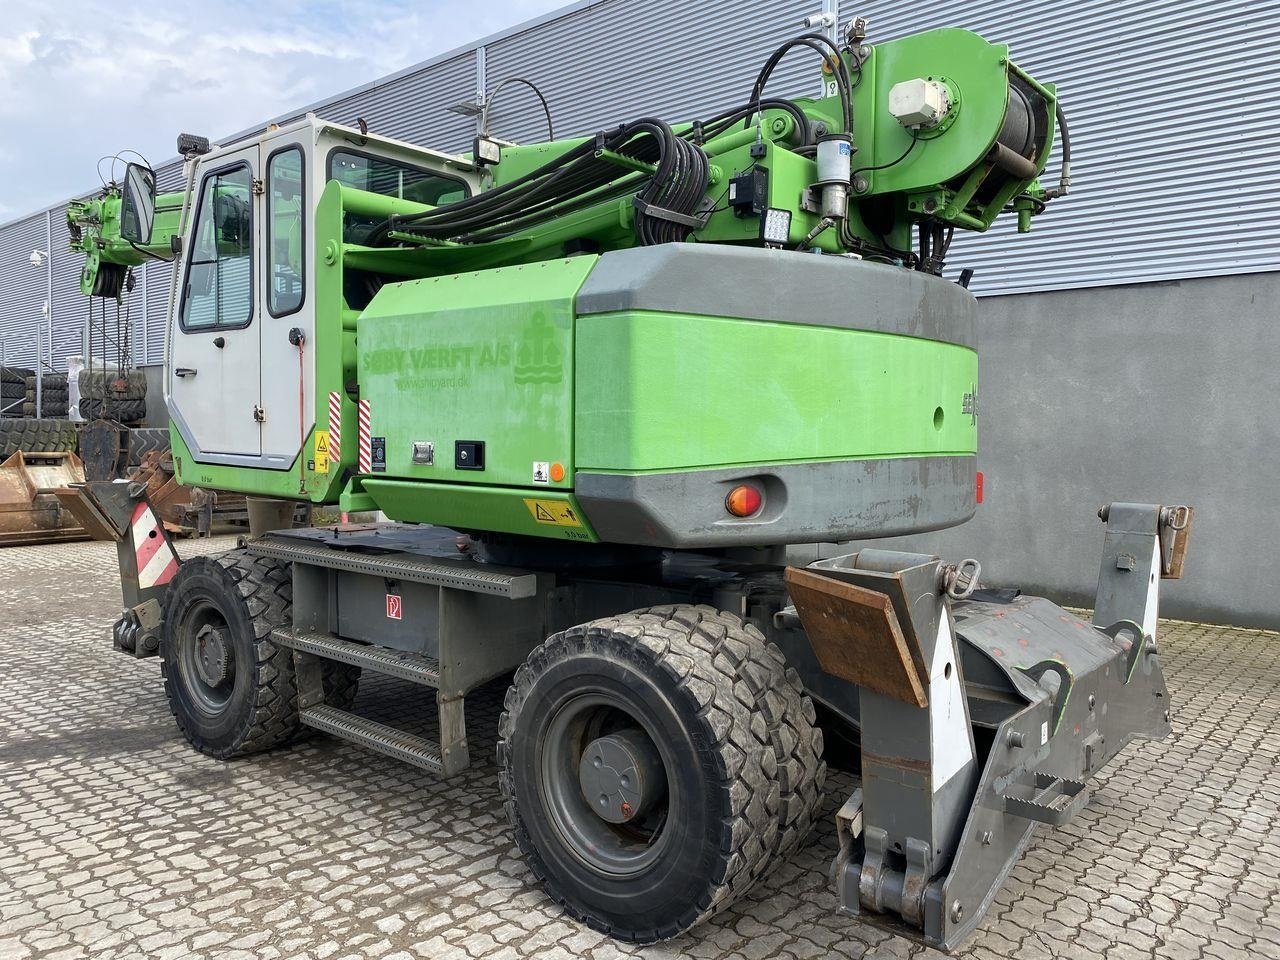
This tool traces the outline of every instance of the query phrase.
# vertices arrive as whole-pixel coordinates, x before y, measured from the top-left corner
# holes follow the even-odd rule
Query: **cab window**
[[[202,183],[193,234],[193,247],[187,274],[180,320],[182,329],[196,331],[246,326],[252,317],[252,174],[247,164],[241,164],[206,175]]]
[[[291,146],[275,152],[268,158],[267,181],[268,307],[272,317],[281,317],[295,312],[301,308],[304,297],[305,264],[303,231],[305,212],[303,151],[299,146]]]
[[[338,149],[331,152],[328,159],[328,178],[357,189],[434,206],[442,205],[466,198],[470,194],[464,182],[411,164],[346,149]],[[381,220],[375,217],[358,216],[347,213],[344,224],[344,240],[360,244]]]

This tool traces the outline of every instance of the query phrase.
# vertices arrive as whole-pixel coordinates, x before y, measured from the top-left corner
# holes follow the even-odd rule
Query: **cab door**
[[[263,271],[264,310],[257,330],[260,349],[261,444],[262,466],[271,469],[296,469],[297,458],[314,423],[313,385],[315,364],[313,274],[311,213],[320,184],[312,183],[311,143],[296,130],[263,141],[264,168]]]
[[[259,344],[261,270],[261,211],[260,148],[256,145],[203,162],[197,189],[191,230],[181,262],[166,383],[171,416],[197,462],[256,465],[261,453],[260,359]]]

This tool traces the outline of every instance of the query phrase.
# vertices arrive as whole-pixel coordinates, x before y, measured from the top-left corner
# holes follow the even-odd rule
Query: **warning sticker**
[[[398,620],[402,620],[402,599],[400,595],[388,593],[386,596],[386,614],[387,618]]]
[[[550,480],[550,462],[534,461],[532,467],[532,482],[538,484],[549,484]]]
[[[531,514],[538,523],[567,527],[581,528],[583,524],[570,503],[555,500],[525,499],[524,501]]]
[[[314,472],[325,474],[329,473],[330,455],[330,448],[329,431],[316,430],[315,435],[315,447]]]

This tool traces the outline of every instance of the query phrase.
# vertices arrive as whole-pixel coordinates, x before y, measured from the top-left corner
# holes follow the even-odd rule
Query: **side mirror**
[[[128,163],[122,189],[120,219],[120,234],[123,239],[138,244],[150,243],[154,223],[156,191],[154,170],[136,163]]]

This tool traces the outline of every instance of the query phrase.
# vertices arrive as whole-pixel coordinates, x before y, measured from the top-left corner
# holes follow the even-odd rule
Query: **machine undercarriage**
[[[1159,578],[1180,577],[1192,512],[1188,508],[1116,503],[1104,509],[1106,534],[1093,623],[1041,598],[979,587],[974,561],[948,564],[932,556],[871,549],[798,568],[730,554],[636,551],[596,556],[597,565],[571,563],[573,547],[550,549],[545,567],[526,543],[518,549],[527,566],[496,565],[483,544],[449,529],[398,524],[364,524],[276,531],[248,541],[225,559],[184,570],[141,490],[121,484],[92,484],[64,492],[64,500],[98,536],[117,540],[128,611],[115,630],[115,647],[132,656],[155,656],[193,631],[191,664],[174,651],[171,684],[188,668],[191,687],[232,695],[233,623],[204,620],[174,598],[221,567],[289,587],[285,604],[258,613],[249,633],[291,664],[297,706],[289,729],[315,728],[442,776],[452,776],[471,764],[463,707],[468,692],[515,669],[514,692],[541,680],[541,661],[556,653],[572,690],[569,719],[540,715],[538,696],[509,694],[499,750],[500,777],[521,845],[557,898],[576,916],[627,940],[649,941],[678,933],[713,912],[801,842],[821,808],[824,777],[822,734],[810,698],[858,744],[859,786],[837,810],[840,851],[831,869],[842,909],[945,949],[955,948],[978,923],[1039,824],[1064,825],[1088,802],[1088,781],[1133,739],[1167,735],[1170,709],[1154,633]],[[729,835],[749,877],[693,871],[701,887],[673,889],[661,903],[603,913],[599,891],[554,857],[544,835],[552,823],[595,873],[623,887],[674,817],[697,819],[697,810],[675,806],[676,782],[689,761],[650,732],[657,723],[613,673],[633,669],[618,638],[629,644],[649,633],[662,640],[662,669],[689,669],[703,656],[724,672],[696,694],[712,706],[740,681],[770,731],[753,776],[766,799],[737,811]],[[439,743],[360,717],[349,709],[361,670],[419,683],[437,690]],[[260,731],[252,725],[217,744],[189,735],[204,752],[233,757]],[[711,726],[711,755],[743,759],[731,730]],[[156,566],[173,567],[173,579],[155,585]]]

